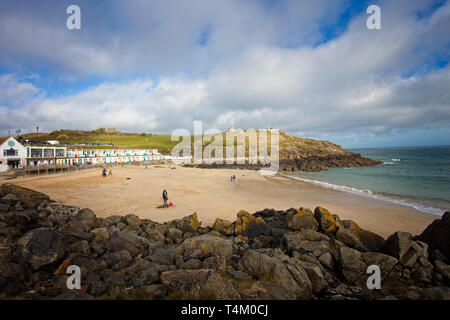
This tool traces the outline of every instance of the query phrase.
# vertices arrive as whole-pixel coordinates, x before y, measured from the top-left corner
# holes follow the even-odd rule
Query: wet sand
[[[260,175],[259,171],[248,170],[183,168],[176,166],[162,166],[134,167],[113,167],[113,175],[103,178],[99,169],[84,170],[79,172],[17,179],[0,182],[12,183],[39,191],[49,195],[53,199],[71,205],[90,208],[100,217],[133,213],[141,217],[161,222],[177,219],[196,212],[203,225],[211,225],[217,217],[234,221],[239,210],[243,209],[251,213],[266,208],[284,210],[293,207],[308,207],[312,209],[319,205],[326,208],[343,219],[350,219],[355,221],[362,227],[386,237],[396,231],[405,231],[418,234],[435,219],[440,217],[419,212],[412,208],[363,196],[325,188],[277,175],[270,177]],[[165,209],[157,209],[162,203],[162,191],[164,187],[168,192],[169,202],[173,202],[175,206]],[[232,174],[236,174],[236,183],[229,182]]]

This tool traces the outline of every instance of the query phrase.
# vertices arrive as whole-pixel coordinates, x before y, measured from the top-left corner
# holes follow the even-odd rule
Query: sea
[[[315,172],[290,172],[289,176],[293,178],[325,187],[379,199],[411,207],[423,212],[437,215],[441,215],[446,211],[450,211],[450,146],[438,146],[436,147],[407,147],[385,148],[348,149],[353,152],[372,159],[381,160],[382,164],[371,167],[345,168],[331,168],[325,171]]]

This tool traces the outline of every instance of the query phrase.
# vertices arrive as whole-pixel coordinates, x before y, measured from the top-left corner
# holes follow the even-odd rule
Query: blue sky
[[[224,129],[230,126],[245,128],[275,127],[296,135],[333,141],[346,147],[407,146],[450,144],[450,34],[450,1],[360,1],[338,0],[334,1],[258,0],[127,1],[41,1],[5,0],[0,4],[0,135],[6,135],[9,130],[32,131],[38,125],[45,131],[64,129],[92,129],[100,127],[115,127],[120,130],[135,132],[169,133],[178,128],[192,129],[194,120],[202,120],[204,128]],[[65,9],[72,4],[81,6],[82,30],[67,30]],[[366,26],[367,8],[372,3],[381,7],[381,30],[368,30]]]

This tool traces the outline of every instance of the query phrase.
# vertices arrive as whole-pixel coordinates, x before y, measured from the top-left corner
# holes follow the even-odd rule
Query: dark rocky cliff
[[[450,299],[450,266],[444,252],[448,252],[449,242],[428,245],[428,233],[434,230],[445,230],[450,213],[446,213],[444,221],[436,221],[420,238],[423,242],[404,232],[397,232],[386,239],[361,228],[353,221],[340,219],[320,206],[313,211],[304,208],[283,210],[266,209],[252,215],[244,211],[239,211],[235,222],[217,219],[212,227],[202,227],[195,214],[165,223],[158,223],[132,215],[97,218],[91,210],[54,203],[46,195],[10,184],[0,186],[0,299],[257,299],[324,299],[339,300],[374,299]],[[370,290],[367,286],[367,267],[377,265],[381,272],[381,288]],[[81,289],[69,290],[67,268],[73,264],[81,269]]]

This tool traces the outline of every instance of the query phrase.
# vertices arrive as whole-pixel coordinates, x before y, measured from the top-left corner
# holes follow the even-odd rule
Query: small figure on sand
[[[230,176],[230,182],[233,182],[233,176]]]
[[[166,190],[164,188],[162,195],[164,201],[164,205],[167,206],[168,194]]]
[[[236,182],[236,177],[237,176],[233,175],[233,182]]]
[[[110,167],[109,174],[107,175],[112,176],[112,169]]]
[[[102,171],[102,176],[105,177],[106,177],[106,170],[104,167]]]

